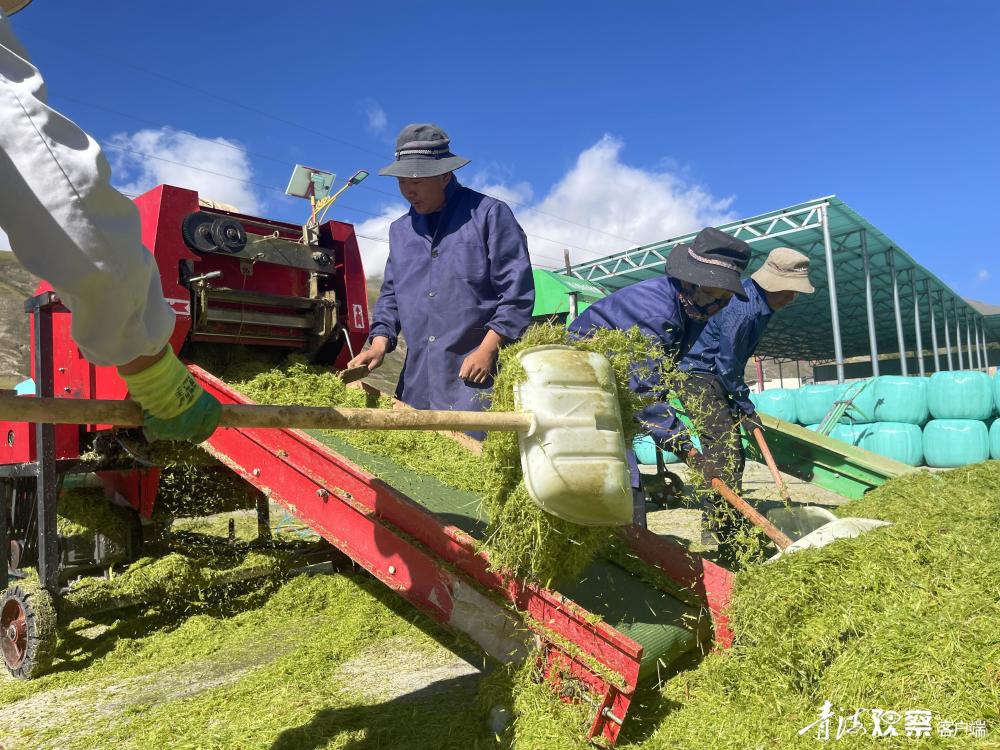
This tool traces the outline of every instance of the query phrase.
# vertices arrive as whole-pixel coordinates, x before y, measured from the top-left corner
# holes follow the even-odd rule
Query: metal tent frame
[[[943,369],[985,369],[987,337],[999,339],[995,326],[985,324],[984,316],[877,228],[833,195],[717,227],[751,245],[752,253],[748,274],[760,267],[771,250],[780,246],[792,247],[810,256],[814,295],[801,295],[771,321],[756,354],[775,359],[832,360],[836,365],[838,382],[844,380],[844,359],[853,357],[870,356],[874,375],[878,375],[879,354],[898,351],[903,375],[908,374],[906,352],[915,353],[920,375],[925,374],[924,355],[930,349],[936,371]],[[693,233],[574,265],[569,273],[613,290],[662,274],[666,257],[677,244],[691,241]]]

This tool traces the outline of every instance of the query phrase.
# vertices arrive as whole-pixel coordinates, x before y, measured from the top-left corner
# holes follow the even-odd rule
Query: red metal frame
[[[444,524],[420,505],[304,433],[292,430],[226,428],[217,430],[208,443],[210,452],[251,484],[287,508],[377,578],[437,621],[455,628],[455,594],[465,581],[521,612],[525,624],[542,644],[547,673],[572,675],[600,697],[600,705],[589,734],[614,743],[621,727],[609,714],[624,719],[638,679],[642,647],[561,594],[488,569],[487,554],[477,550],[473,538],[455,526]],[[732,581],[727,571],[690,555],[685,550],[640,530],[625,534],[645,558],[679,584],[705,596],[718,628],[725,623],[718,619]],[[192,365],[196,380],[223,403],[253,403],[208,373]],[[502,622],[496,618],[482,618],[480,633],[466,621],[461,629],[486,648],[500,636],[490,630]],[[572,643],[572,653],[560,643]]]
[[[191,291],[181,283],[180,263],[191,262],[197,274],[217,270],[222,272],[222,284],[266,294],[308,296],[308,271],[276,266],[248,278],[241,275],[237,259],[214,254],[200,255],[187,248],[180,231],[183,219],[200,208],[198,192],[163,184],[134,199],[140,216],[143,245],[155,256],[164,295],[177,317],[169,343],[178,354],[191,333]],[[337,316],[350,344],[340,351],[333,366],[343,368],[354,353],[361,350],[368,336],[368,306],[365,276],[353,225],[330,220],[321,227],[318,247],[332,254],[331,275],[339,307]],[[52,344],[54,395],[61,398],[91,398],[117,400],[127,398],[127,388],[114,367],[98,367],[87,362],[71,336],[71,313],[61,305],[53,309]],[[0,422],[0,465],[35,462],[34,425],[14,422]],[[214,209],[212,213],[226,215],[242,223],[249,237],[278,233],[283,239],[298,240],[303,229],[298,225]],[[155,486],[133,480],[107,480],[108,492],[118,492],[145,516],[150,515],[155,497]],[[57,425],[55,431],[56,459],[79,458],[82,433],[105,429],[104,425],[77,426]],[[238,342],[246,344],[270,343],[243,336]],[[52,291],[51,285],[42,281],[35,294]],[[31,374],[36,380],[35,356],[31,358]]]

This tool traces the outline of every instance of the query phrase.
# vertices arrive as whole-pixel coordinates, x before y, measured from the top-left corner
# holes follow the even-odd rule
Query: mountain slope
[[[23,304],[25,299],[33,293],[39,280],[24,269],[11,252],[0,252],[0,387],[8,389],[28,375],[30,354],[28,317],[24,311]]]

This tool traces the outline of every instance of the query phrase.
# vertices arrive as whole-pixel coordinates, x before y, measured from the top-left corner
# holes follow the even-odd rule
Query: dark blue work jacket
[[[506,204],[460,185],[452,174],[434,234],[430,232],[427,217],[412,210],[392,223],[389,234],[390,248],[379,298],[375,306],[369,339],[385,335],[391,352],[401,330],[407,340],[407,355],[395,395],[405,403],[419,409],[481,410],[487,407],[492,378],[485,385],[472,385],[458,378],[463,360],[479,346],[489,328],[508,341],[518,339],[529,324],[534,302],[534,287],[526,237]]]
[[[749,298],[744,302],[735,297],[719,312],[712,316],[695,343],[678,364],[684,371],[711,374],[719,380],[734,402],[745,414],[752,414],[755,408],[749,398],[749,389],[744,380],[745,367],[756,349],[773,313],[767,302],[764,290],[748,277],[741,283]]]
[[[625,287],[594,303],[569,326],[570,333],[583,338],[598,328],[627,330],[635,326],[643,333],[661,345],[672,359],[678,359],[685,354],[701,332],[705,324],[693,320],[685,314],[678,296],[680,283],[669,276],[662,276]],[[656,378],[631,376],[629,384],[633,391],[642,394],[654,393],[658,400],[648,405],[635,416],[659,446],[669,449],[673,444],[673,439],[687,430],[667,402],[668,394],[660,388]],[[633,468],[633,485],[638,481],[637,469]],[[630,463],[634,463],[634,456],[630,452]]]

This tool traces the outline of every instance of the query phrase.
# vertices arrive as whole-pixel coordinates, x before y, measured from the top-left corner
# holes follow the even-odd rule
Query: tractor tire
[[[40,676],[51,666],[56,647],[56,628],[57,616],[52,596],[38,585],[23,584],[11,585],[0,598],[0,644],[6,669],[13,678],[26,680]]]

